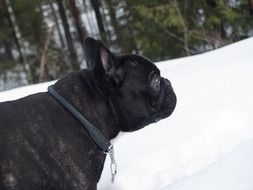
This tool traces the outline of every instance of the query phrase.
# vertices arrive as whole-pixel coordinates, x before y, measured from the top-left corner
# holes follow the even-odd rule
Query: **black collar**
[[[79,112],[65,99],[57,92],[56,91],[53,86],[49,86],[48,89],[49,94],[51,95],[61,103],[61,105],[69,111],[82,125],[82,127],[86,129],[86,130],[90,136],[101,150],[105,153],[109,153],[108,152],[112,146],[108,139],[106,139],[104,135],[92,124]]]
[[[109,141],[109,140],[105,138],[103,134],[93,125],[79,112],[65,99],[57,92],[56,91],[53,86],[49,86],[48,89],[49,94],[51,95],[61,103],[63,107],[67,109],[82,125],[87,131],[90,136],[101,150],[106,154],[108,153],[110,156],[111,164],[110,164],[112,179],[112,183],[114,180],[114,178],[117,172],[117,165],[114,156],[114,150],[113,146]]]

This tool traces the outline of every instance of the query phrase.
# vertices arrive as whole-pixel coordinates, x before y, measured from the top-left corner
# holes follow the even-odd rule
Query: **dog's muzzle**
[[[170,116],[174,110],[176,106],[177,100],[177,98],[175,93],[172,87],[171,83],[168,79],[162,78],[161,94],[158,102],[160,110],[158,112],[156,120],[157,121],[166,117]]]

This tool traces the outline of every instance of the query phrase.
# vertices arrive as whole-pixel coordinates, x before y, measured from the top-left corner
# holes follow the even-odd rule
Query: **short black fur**
[[[0,103],[0,190],[7,190],[15,189],[20,190],[95,190],[103,168],[105,156],[81,126],[79,122],[51,96],[46,92],[28,96],[15,101]],[[168,80],[161,77],[158,69],[149,59],[133,54],[117,56],[110,52],[101,41],[88,38],[85,41],[86,56],[89,69],[74,72],[59,80],[55,85],[55,89],[66,99],[109,139],[113,138],[121,131],[135,131],[151,123],[169,116],[174,110],[176,103],[176,96]],[[151,84],[154,79],[150,75],[151,71],[157,73],[160,78],[160,83],[156,79],[156,85],[161,84],[158,92]]]

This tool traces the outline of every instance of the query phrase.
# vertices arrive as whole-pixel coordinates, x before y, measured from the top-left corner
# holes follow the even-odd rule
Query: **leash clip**
[[[106,155],[108,153],[110,157],[111,162],[110,166],[112,178],[112,184],[114,181],[115,177],[117,173],[117,164],[115,160],[114,149],[113,145],[108,146],[110,147],[105,151]]]

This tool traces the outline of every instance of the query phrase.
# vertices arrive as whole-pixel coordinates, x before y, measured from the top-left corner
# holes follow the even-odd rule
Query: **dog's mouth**
[[[156,122],[169,116],[172,114],[176,106],[177,100],[176,94],[175,93],[173,89],[169,80],[163,78],[163,87],[161,90],[161,92],[157,103],[157,107],[156,111],[153,115],[152,118],[154,122]]]

